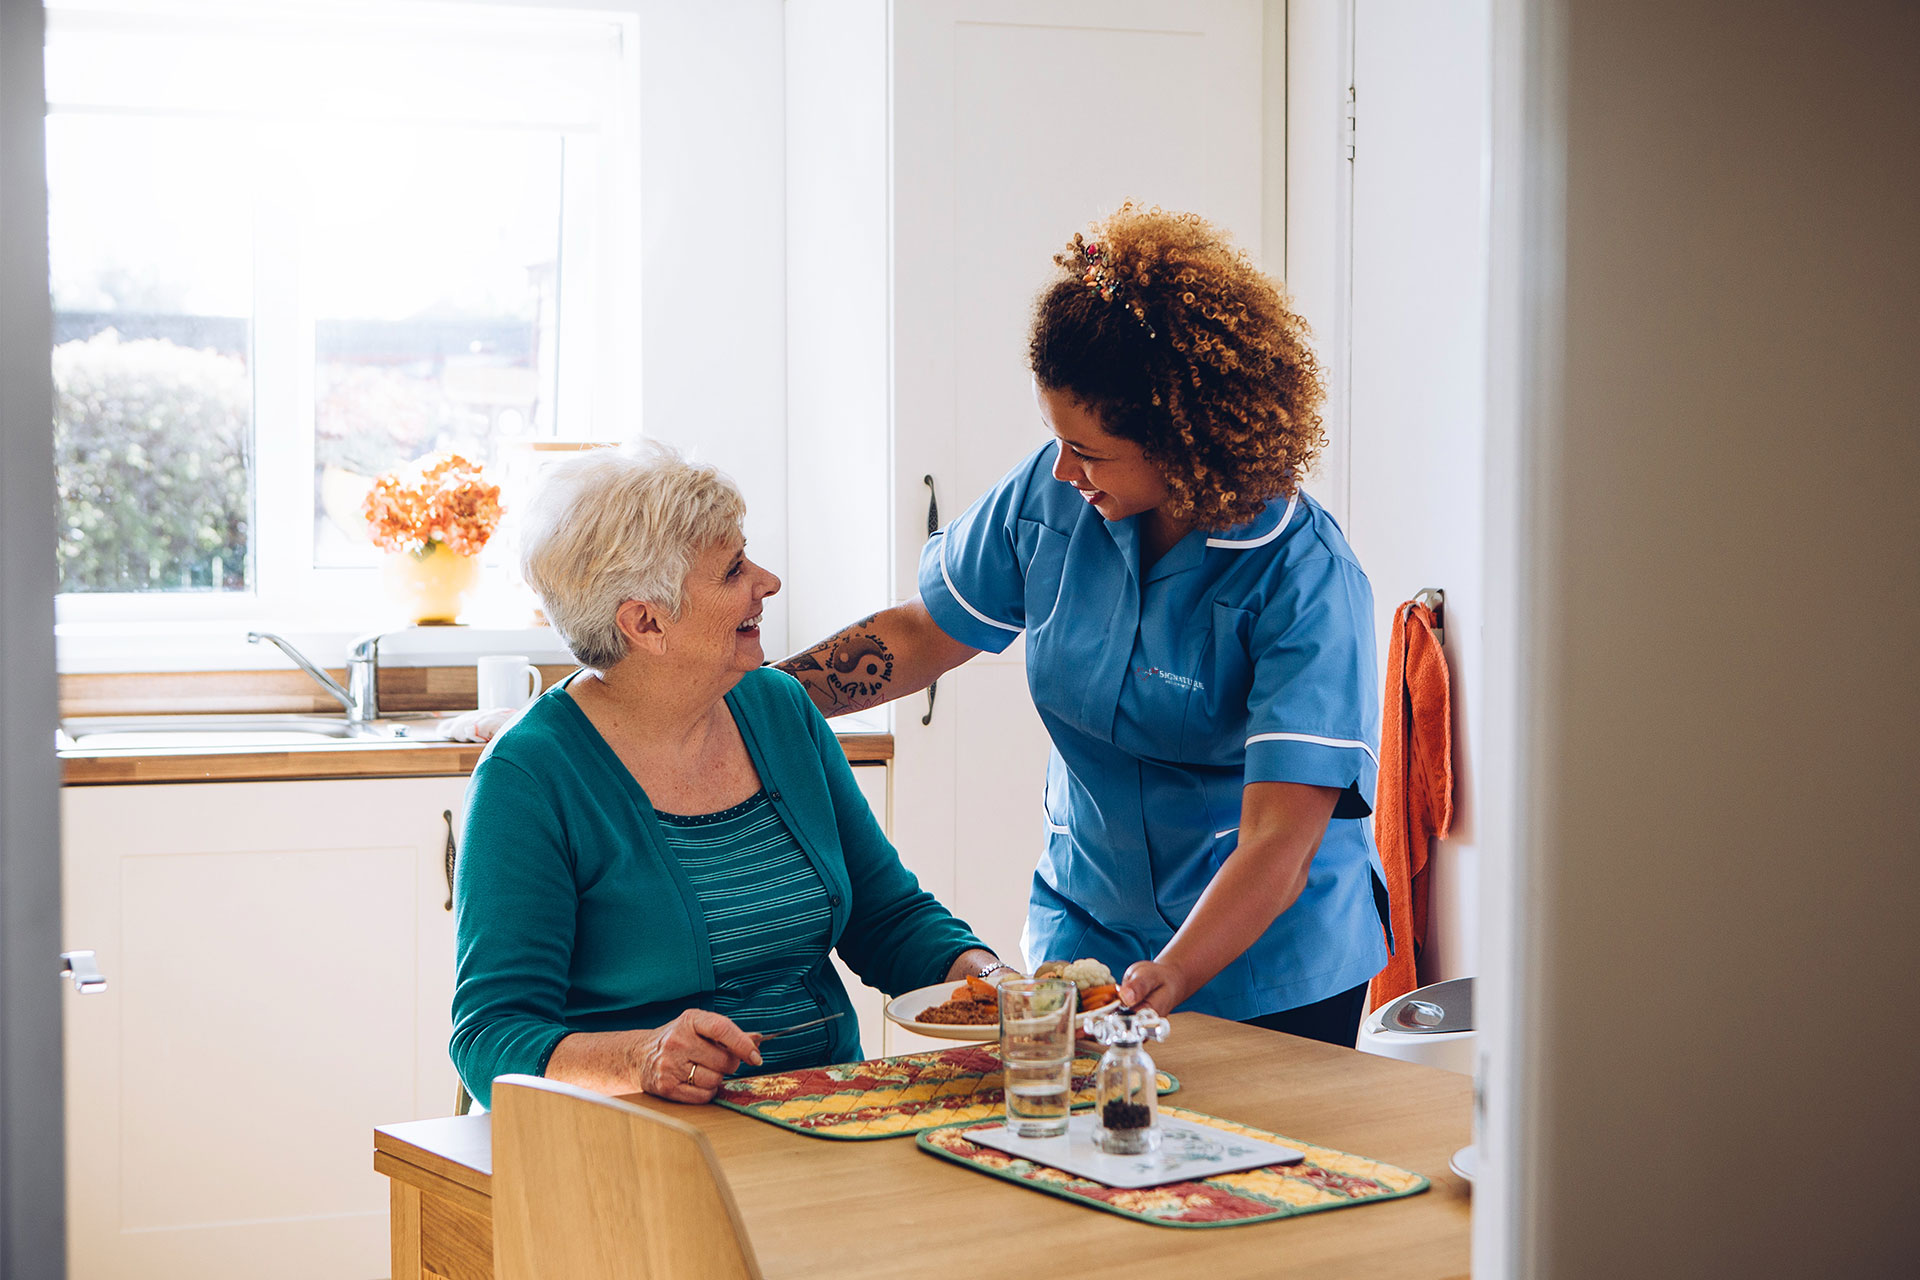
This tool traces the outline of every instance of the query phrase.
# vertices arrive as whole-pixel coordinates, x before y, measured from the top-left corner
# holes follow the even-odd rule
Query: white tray
[[[1106,1154],[1095,1144],[1093,1134],[1097,1116],[1091,1111],[1073,1114],[1063,1137],[1032,1139],[1015,1136],[1002,1125],[963,1130],[966,1140],[1088,1178],[1114,1188],[1133,1189],[1203,1178],[1271,1165],[1298,1164],[1305,1158],[1301,1151],[1173,1117],[1161,1117],[1162,1141],[1159,1151],[1137,1157]]]

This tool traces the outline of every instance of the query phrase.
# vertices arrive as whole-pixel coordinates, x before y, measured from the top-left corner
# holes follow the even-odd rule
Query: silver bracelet
[[[1012,967],[1004,962],[997,961],[994,964],[980,971],[976,976],[983,980],[995,973],[1002,970],[1013,971]]]

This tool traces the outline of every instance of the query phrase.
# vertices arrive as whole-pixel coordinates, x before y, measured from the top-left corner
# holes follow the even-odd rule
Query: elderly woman
[[[871,985],[893,992],[1004,968],[969,929],[920,888],[876,824],[834,736],[797,683],[764,664],[759,628],[764,601],[781,583],[744,554],[742,497],[725,477],[657,445],[641,452],[594,450],[558,467],[526,513],[522,571],[582,669],[550,690],[492,744],[473,773],[456,891],[458,960],[451,1054],[471,1093],[485,1103],[496,1075],[530,1072],[612,1094],[644,1091],[679,1102],[708,1102],[728,1075],[856,1060],[862,1055],[850,1001],[827,958],[833,950]],[[836,1014],[838,1019],[761,1044],[761,1033]]]

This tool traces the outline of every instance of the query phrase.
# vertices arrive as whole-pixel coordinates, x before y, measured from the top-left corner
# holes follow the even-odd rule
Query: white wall
[[[1433,980],[1479,973],[1477,755],[1483,731],[1484,507],[1483,477],[1488,249],[1489,9],[1485,0],[1438,5],[1416,0],[1297,0],[1288,7],[1288,278],[1297,302],[1314,329],[1329,382],[1328,446],[1309,489],[1341,522],[1373,586],[1382,674],[1394,609],[1425,586],[1446,590],[1446,648],[1454,705],[1454,819],[1452,839],[1436,842],[1429,865],[1431,910],[1422,977]]]
[[[1260,253],[1258,260],[1263,270],[1284,281],[1287,267],[1288,97],[1287,65],[1288,51],[1287,0],[1261,0],[1261,139],[1262,171]]]
[[[787,465],[791,646],[797,649],[889,604],[891,289],[888,14],[886,0],[790,0],[786,7]]]
[[[1451,838],[1434,842],[1428,866],[1430,915],[1420,977],[1430,982],[1479,972],[1476,754],[1483,728],[1483,505],[1488,247],[1486,186],[1489,95],[1489,9],[1485,1],[1357,0],[1353,17],[1355,116],[1351,234],[1347,534],[1373,586],[1382,676],[1396,606],[1427,586],[1445,590],[1444,633],[1453,709],[1454,806]]]
[[[1346,153],[1345,101],[1351,73],[1347,4],[1337,0],[1288,0],[1285,21],[1285,141],[1284,161],[1284,278],[1298,311],[1311,325],[1329,392],[1323,420],[1330,440],[1307,484],[1309,491],[1343,526],[1348,516],[1348,463],[1346,331],[1351,172]]]
[[[785,426],[786,362],[783,6],[779,0],[647,0],[640,4],[642,181],[642,429],[723,467],[739,482],[748,500],[747,538],[767,567],[785,575],[788,558],[771,550],[787,541]],[[787,651],[787,596],[770,599],[763,627],[770,655]]]
[[[1563,0],[1498,9],[1504,146],[1500,288],[1500,421],[1495,473],[1525,479],[1525,500],[1502,519],[1515,535],[1511,704],[1498,734],[1520,745],[1497,800],[1520,816],[1500,854],[1517,865],[1519,1024],[1503,1027],[1487,1105],[1499,1131],[1502,1231],[1480,1235],[1477,1274],[1531,1276],[1898,1276],[1916,1265],[1904,1155],[1920,1130],[1920,1025],[1907,1011],[1920,958],[1920,683],[1912,666],[1920,620],[1920,179],[1919,10],[1909,5],[1708,4],[1707,0]]]

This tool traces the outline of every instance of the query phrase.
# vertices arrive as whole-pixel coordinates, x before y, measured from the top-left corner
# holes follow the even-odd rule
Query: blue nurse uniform
[[[1051,443],[1022,463],[925,546],[919,569],[920,595],[938,626],[965,645],[999,653],[1024,630],[1029,689],[1052,740],[1044,800],[1049,838],[1032,883],[1025,943],[1030,962],[1092,956],[1119,972],[1164,948],[1236,844],[1244,784],[1282,780],[1338,788],[1342,792],[1300,897],[1258,940],[1181,1007],[1238,1021],[1315,1002],[1365,983],[1386,964],[1387,898],[1368,823],[1375,789],[1380,714],[1370,586],[1335,521],[1307,495],[1272,503],[1245,525],[1216,535],[1193,530],[1142,574],[1138,516],[1110,523],[1052,472]]]

